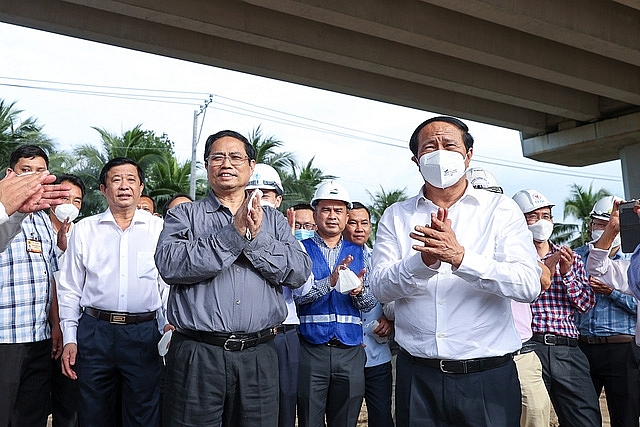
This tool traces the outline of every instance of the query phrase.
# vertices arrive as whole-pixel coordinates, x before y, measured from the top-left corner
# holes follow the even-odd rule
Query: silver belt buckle
[[[554,346],[556,345],[556,336],[552,334],[544,334],[543,338],[544,342],[545,345]]]
[[[439,365],[441,372],[451,374],[455,374],[458,372],[450,371],[446,370],[444,364],[445,363],[450,361],[444,360],[440,360],[439,363]],[[467,373],[467,365],[466,361],[461,361],[461,362],[463,365],[463,372],[461,373]]]
[[[234,335],[230,335],[224,343],[223,346],[224,350],[231,351],[241,351],[244,349],[244,345],[245,341],[242,339],[236,338],[236,336]]]

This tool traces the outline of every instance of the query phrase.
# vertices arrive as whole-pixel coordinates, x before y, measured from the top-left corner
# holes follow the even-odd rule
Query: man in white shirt
[[[386,210],[378,224],[371,281],[374,294],[381,303],[395,302],[396,340],[401,348],[397,360],[396,421],[398,426],[421,425],[492,425],[519,425],[521,405],[519,384],[512,353],[521,348],[521,341],[513,322],[510,301],[530,302],[538,295],[540,272],[530,234],[520,210],[513,201],[502,195],[472,188],[463,175],[473,154],[473,139],[464,123],[452,117],[435,117],[420,124],[411,136],[410,147],[425,183],[419,194],[407,201],[396,203]]]
[[[64,345],[62,360],[64,374],[80,383],[80,424],[105,427],[116,425],[115,405],[118,386],[122,392],[122,425],[158,426],[160,422],[159,385],[161,362],[156,345],[160,337],[160,331],[167,327],[162,302],[167,286],[160,278],[153,258],[158,238],[163,226],[163,221],[147,212],[136,209],[144,184],[144,174],[135,161],[125,158],[114,158],[104,166],[100,175],[100,188],[107,200],[110,209],[100,214],[84,219],[75,225],[62,263],[58,285],[58,294]]]

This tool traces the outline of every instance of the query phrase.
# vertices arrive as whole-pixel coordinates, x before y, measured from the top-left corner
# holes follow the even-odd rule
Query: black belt
[[[124,325],[125,324],[133,324],[150,321],[156,319],[156,312],[138,313],[132,313],[114,312],[96,309],[91,307],[84,307],[84,313],[100,320],[107,321],[112,324]]]
[[[353,346],[347,345],[341,342],[338,338],[335,337],[322,345],[344,349],[352,348],[356,346]]]
[[[512,354],[515,356],[532,352],[535,348],[535,344],[532,343],[531,340],[525,341],[527,342],[522,343],[522,348]]]
[[[533,334],[531,340],[545,344],[550,346],[561,345],[573,347],[577,346],[578,342],[577,338],[573,338],[551,334],[547,334]]]
[[[278,332],[276,327],[265,329],[255,333],[225,333],[196,331],[192,330],[176,329],[176,332],[189,338],[204,343],[221,347],[225,350],[230,351],[241,351],[272,340]]]
[[[399,350],[416,362],[430,367],[439,369],[441,372],[451,374],[460,374],[475,373],[499,367],[508,363],[513,357],[511,353],[500,356],[464,360],[447,360],[423,358],[410,355],[405,349]]]
[[[634,340],[634,335],[622,335],[604,336],[579,336],[579,341],[589,344],[611,344],[628,343]]]
[[[298,325],[296,324],[282,324],[276,328],[276,334],[280,334],[291,331],[292,330],[296,330],[298,329]]]

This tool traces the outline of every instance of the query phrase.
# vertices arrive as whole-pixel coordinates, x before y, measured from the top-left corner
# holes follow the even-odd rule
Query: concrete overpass
[[[532,159],[569,166],[581,166],[617,159],[621,160],[626,197],[640,197],[640,5],[639,0],[311,0],[0,0],[0,21],[326,89],[372,99],[451,115],[520,130],[523,154]]]

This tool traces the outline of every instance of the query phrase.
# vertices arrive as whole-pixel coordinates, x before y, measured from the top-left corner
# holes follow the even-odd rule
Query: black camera
[[[619,205],[620,223],[620,233],[622,248],[623,253],[632,253],[640,243],[640,219],[634,210],[634,206],[638,206],[640,209],[640,200],[631,200],[633,201],[626,202]]]

